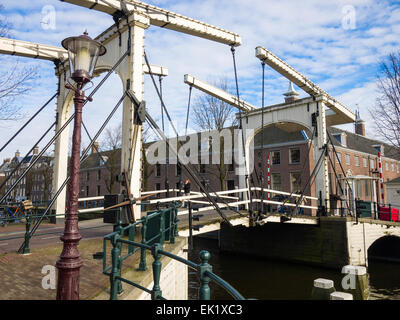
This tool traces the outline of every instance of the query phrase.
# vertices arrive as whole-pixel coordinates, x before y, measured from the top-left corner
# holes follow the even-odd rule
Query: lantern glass
[[[71,77],[77,82],[82,82],[84,83],[89,82],[92,77],[99,55],[100,56],[105,54],[106,50],[100,43],[96,41],[91,39],[85,31],[84,35],[77,37],[72,37],[65,39],[62,43],[63,47],[68,50],[69,60],[70,65]]]

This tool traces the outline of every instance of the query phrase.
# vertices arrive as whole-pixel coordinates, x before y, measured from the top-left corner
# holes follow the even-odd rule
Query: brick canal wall
[[[221,224],[220,237],[220,250],[224,252],[248,255],[264,258],[279,259],[293,262],[309,264],[331,268],[340,269],[345,265],[349,264],[349,256],[346,223],[346,218],[336,218],[323,217],[319,220],[319,224],[305,224],[270,222],[250,229],[244,226],[240,226],[230,227],[225,224]]]

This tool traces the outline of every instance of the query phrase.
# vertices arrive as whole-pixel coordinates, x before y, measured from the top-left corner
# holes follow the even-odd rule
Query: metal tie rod
[[[56,92],[38,111],[17,131],[3,146],[0,150],[1,153],[6,147],[27,125],[43,110],[58,94],[58,92]]]
[[[230,225],[232,226],[232,225],[225,215],[221,210],[218,205],[208,192],[205,189],[195,174],[190,167],[187,166],[182,163],[182,165],[187,171],[192,178],[200,188],[203,193],[205,194],[208,199],[213,205],[222,218]],[[167,138],[164,134],[160,129],[156,123],[152,118],[146,111],[146,117],[149,122],[159,135],[166,143],[172,152],[176,154],[179,159],[179,155],[178,153],[174,148],[170,146]]]
[[[88,146],[85,150],[80,159],[81,162],[83,162],[88,158],[85,158],[91,148],[96,140],[100,135],[117,110],[122,103],[126,96],[126,92],[125,91],[123,95],[103,124]],[[60,187],[42,215],[30,232],[32,236],[36,230],[39,226],[43,219],[50,209],[59,195],[67,184],[70,178],[70,176],[68,176]],[[25,241],[24,241],[18,251],[19,253],[23,250],[25,243]]]
[[[39,154],[37,158],[32,162],[30,166],[27,167],[19,178],[11,187],[7,195],[5,195],[0,199],[0,203],[2,203],[8,195],[23,178],[32,167],[43,155],[47,150],[59,136],[62,132],[70,123],[74,118],[75,116],[75,112],[66,122],[55,134],[53,138],[50,141]],[[98,85],[93,90],[87,98],[88,99],[84,102],[83,106],[85,106],[88,100],[94,96],[94,95],[117,67],[129,53],[129,50],[125,52],[125,53],[117,62],[113,67],[106,75]]]

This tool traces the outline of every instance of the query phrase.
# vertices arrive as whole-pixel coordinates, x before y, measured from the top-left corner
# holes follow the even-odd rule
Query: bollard
[[[198,272],[199,276],[201,285],[200,284],[199,295],[199,299],[202,300],[210,300],[211,292],[210,294],[210,289],[209,285],[210,279],[205,273],[207,271],[212,272],[212,267],[208,262],[210,258],[210,253],[204,250],[200,252],[200,255],[201,263],[198,270]]]
[[[343,278],[342,283],[342,287],[346,293],[352,294],[355,300],[367,300],[369,296],[369,290],[368,277],[367,272],[365,267],[359,266],[355,266],[347,265],[342,268],[342,273],[347,275]]]
[[[348,293],[343,292],[339,292],[337,291],[330,294],[330,300],[353,300],[353,295]]]
[[[145,248],[141,248],[141,253],[139,267],[138,271],[145,271],[147,270],[146,261],[146,250]],[[148,216],[144,217],[141,232],[142,236],[142,240],[141,242],[142,244],[146,244],[146,236],[147,228]]]
[[[334,287],[334,282],[331,280],[319,278],[319,279],[314,280],[314,284],[311,295],[311,300],[330,300],[330,294],[336,291]]]
[[[153,278],[154,284],[151,296],[152,300],[159,300],[162,296],[162,292],[159,284],[160,282],[161,267],[162,265],[160,259],[161,259],[161,255],[158,250],[162,250],[162,245],[158,243],[152,246],[152,253],[154,260],[153,265],[152,263],[153,271]]]
[[[30,249],[29,244],[31,236],[30,229],[31,224],[32,220],[32,219],[28,214],[26,217],[26,226],[25,239],[23,251],[23,255],[27,255],[30,254]]]

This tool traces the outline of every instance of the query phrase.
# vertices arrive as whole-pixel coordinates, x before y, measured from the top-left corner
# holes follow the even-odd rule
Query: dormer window
[[[381,156],[384,156],[384,146],[382,145],[372,145],[372,148],[373,146],[376,150],[376,151],[381,153]]]
[[[333,134],[334,137],[341,146],[346,147],[347,147],[347,134],[343,132],[341,133],[337,133]]]

